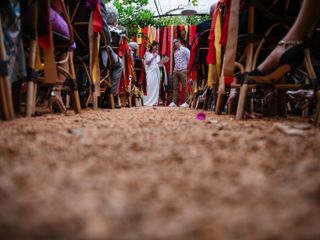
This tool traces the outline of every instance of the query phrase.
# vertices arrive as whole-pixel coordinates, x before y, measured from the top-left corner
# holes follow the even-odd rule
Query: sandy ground
[[[244,239],[320,239],[320,132],[301,120],[276,120],[260,119],[237,122],[231,116],[220,116],[207,112],[205,121],[196,120],[195,116],[200,111],[162,108],[86,111],[79,115],[64,116],[52,115],[30,118],[21,118],[11,122],[0,122],[0,239],[52,238],[65,239]]]

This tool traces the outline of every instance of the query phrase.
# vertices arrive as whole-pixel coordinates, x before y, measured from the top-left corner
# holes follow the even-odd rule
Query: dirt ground
[[[312,128],[307,121],[292,119],[261,119],[237,121],[231,116],[219,116],[207,111],[205,121],[195,119],[199,111],[158,107],[114,110],[86,111],[79,115],[47,115],[31,118],[22,118],[9,122],[0,121],[0,239],[52,238],[65,239],[257,239],[320,239],[320,131]]]

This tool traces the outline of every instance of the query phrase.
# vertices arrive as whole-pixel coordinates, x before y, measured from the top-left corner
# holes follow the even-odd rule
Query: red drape
[[[102,17],[100,8],[100,4],[98,3],[97,3],[96,7],[93,13],[93,32],[102,32],[103,23],[102,22]]]

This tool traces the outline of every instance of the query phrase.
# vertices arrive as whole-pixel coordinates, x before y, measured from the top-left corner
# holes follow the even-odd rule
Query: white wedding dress
[[[144,106],[153,106],[158,104],[159,93],[160,87],[160,71],[158,63],[160,62],[160,57],[158,54],[157,57],[153,59],[151,63],[149,65],[145,64],[146,77],[147,83],[147,94],[143,99]],[[144,59],[145,59],[145,63],[151,60],[153,57],[152,52],[151,54],[148,50],[145,54]]]

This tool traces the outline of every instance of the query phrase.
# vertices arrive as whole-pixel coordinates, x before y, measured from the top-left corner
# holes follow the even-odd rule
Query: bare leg
[[[320,13],[320,0],[304,0],[296,20],[292,26],[289,31],[283,39],[283,41],[295,41],[304,40],[312,35],[313,30],[314,30],[319,19]],[[292,47],[292,45],[279,45],[274,49],[264,62],[259,65],[258,68],[261,72],[266,74],[271,72],[279,65],[279,61],[281,56],[288,48]]]

